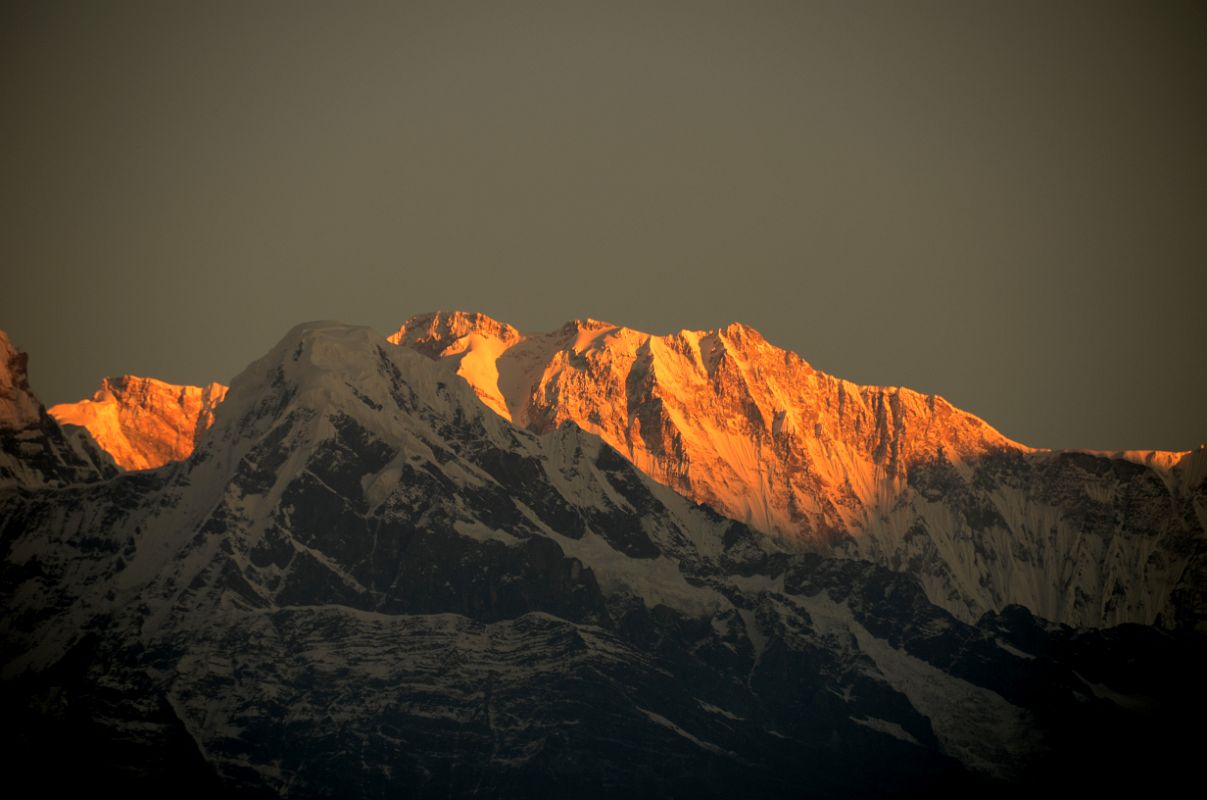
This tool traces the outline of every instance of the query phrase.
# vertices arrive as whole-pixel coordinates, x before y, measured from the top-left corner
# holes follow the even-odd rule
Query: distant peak
[[[522,338],[518,330],[506,323],[501,322],[479,312],[449,311],[434,311],[410,317],[394,334],[387,337],[389,342],[396,345],[406,345],[432,358],[436,358],[453,343],[462,338],[474,334],[511,343]]]
[[[227,387],[216,383],[200,386],[176,385],[158,379],[129,375],[103,377],[99,388],[90,399],[53,406],[48,412],[62,425],[71,425],[86,429],[99,446],[123,469],[131,470],[155,468],[167,463],[187,458],[192,452],[197,435],[212,425],[214,411],[225,398]]]
[[[207,403],[211,402],[215,404],[221,401],[228,387],[216,382],[211,382],[203,386],[174,384],[156,378],[125,374],[123,375],[103,377],[99,387],[89,400],[83,400],[78,402],[106,403],[111,402],[122,405],[145,404],[150,397],[174,398],[177,402],[184,402],[186,398],[196,397]],[[51,408],[52,415],[57,415],[62,410],[79,404],[77,403],[64,403]]]
[[[180,388],[155,378],[143,377],[129,374],[110,376],[102,378],[100,386],[94,398],[95,399],[105,394],[110,394],[120,396],[130,392],[163,389]]]
[[[594,319],[588,318],[575,319],[571,320],[564,325],[562,329],[566,331],[571,331],[612,329],[618,327],[617,325],[604,321]]]
[[[741,336],[754,338],[761,341],[763,337],[756,329],[740,321],[734,321],[720,330],[728,336]]]
[[[721,339],[738,348],[743,350],[753,347],[758,347],[769,344],[759,331],[742,322],[735,321],[716,330],[715,334]]]

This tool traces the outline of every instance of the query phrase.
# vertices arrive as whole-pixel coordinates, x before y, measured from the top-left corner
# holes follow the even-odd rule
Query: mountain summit
[[[860,386],[820,373],[795,354],[770,345],[756,330],[739,323],[708,331],[685,331],[661,337],[595,320],[573,320],[552,333],[525,336],[483,314],[426,314],[409,320],[388,340],[457,364],[456,370],[495,411],[519,425],[541,433],[569,420],[598,435],[657,480],[771,534],[792,539],[826,539],[860,522],[858,507],[877,493],[881,479],[905,474],[919,455],[930,456],[941,449],[960,460],[999,450],[1027,452],[972,415],[957,410],[941,398],[903,389]]]

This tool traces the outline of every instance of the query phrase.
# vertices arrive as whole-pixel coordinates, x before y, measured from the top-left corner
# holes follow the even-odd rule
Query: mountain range
[[[133,376],[106,380],[93,399],[44,409],[30,390],[24,355],[0,338],[0,633],[0,681],[13,769],[52,782],[73,778],[52,768],[69,751],[93,784],[144,795],[166,791],[255,796],[719,796],[775,797],[1018,792],[1021,788],[1157,787],[1190,771],[1193,749],[1178,728],[1206,710],[1201,680],[1207,561],[1207,453],[1043,451],[1016,443],[935,395],[852,384],[820,372],[743,325],[659,337],[587,319],[535,336],[476,313],[414,316],[389,337],[338,322],[300,325],[225,387],[179,387]]]

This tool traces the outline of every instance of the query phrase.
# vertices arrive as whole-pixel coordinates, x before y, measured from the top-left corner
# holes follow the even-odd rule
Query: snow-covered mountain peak
[[[383,367],[421,357],[412,351],[401,357],[396,348],[387,349],[378,333],[369,328],[327,321],[317,321],[296,325],[264,356],[251,364],[233,380],[226,400],[217,412],[214,426],[206,439],[226,439],[233,443],[255,439],[290,421],[291,412],[301,412],[310,417],[347,412],[370,418],[381,404],[373,397],[387,391],[384,386]]]
[[[622,327],[612,323],[587,317],[585,318],[577,318],[568,321],[558,330],[566,335],[577,335],[583,333],[596,333],[616,329]]]
[[[484,314],[476,312],[448,311],[435,311],[411,317],[394,333],[387,338],[390,343],[407,346],[434,358],[459,352],[468,346],[462,341],[471,336],[498,341],[509,345],[518,342],[522,337],[518,330],[508,324],[499,322]]]
[[[769,344],[759,331],[748,325],[739,321],[734,321],[715,332],[742,349],[749,347],[757,348],[761,345]]]
[[[294,327],[267,355],[252,364],[233,380],[227,398],[216,412],[214,426],[198,440],[198,469],[210,474],[206,482],[223,482],[239,472],[263,473],[266,491],[318,453],[338,442],[375,442],[373,449],[402,447],[426,462],[438,461],[439,447],[433,449],[434,428],[456,419],[458,426],[489,441],[509,441],[504,421],[481,404],[470,387],[442,363],[406,348],[392,346],[372,328],[329,322],[313,322]],[[354,449],[356,456],[377,464],[377,456]]]
[[[958,411],[943,399],[902,389],[859,386],[816,371],[796,355],[771,344],[750,326],[737,322],[709,331],[688,331],[658,336],[596,320],[574,320],[547,335],[478,337],[477,330],[515,330],[493,320],[452,342],[446,338],[434,349],[431,335],[409,336],[407,330],[440,328],[438,318],[424,317],[418,327],[409,323],[391,341],[456,363],[452,370],[466,380],[489,408],[520,425],[540,433],[569,420],[600,436],[657,480],[767,531],[792,538],[823,528],[848,527],[840,513],[821,520],[816,502],[798,503],[774,483],[792,480],[790,464],[769,465],[806,456],[815,463],[811,470],[839,490],[846,484],[851,460],[867,462],[867,470],[904,475],[907,464],[918,455],[972,458],[996,449],[1026,450],[969,413]],[[453,333],[466,328],[450,324]]]

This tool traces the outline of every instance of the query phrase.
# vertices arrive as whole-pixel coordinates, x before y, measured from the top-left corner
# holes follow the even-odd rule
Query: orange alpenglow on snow
[[[123,470],[151,469],[186,458],[192,453],[196,437],[212,425],[214,410],[225,398],[227,387],[214,382],[204,387],[175,385],[154,379],[127,375],[103,380],[100,389],[89,399],[54,406],[48,411],[60,424],[83,427]]]
[[[940,453],[957,462],[997,450],[1028,452],[1032,449],[1012,441],[975,416],[955,408],[942,398],[905,389],[857,385],[817,371],[794,353],[771,345],[756,331],[738,322],[712,331],[688,331],[658,336],[590,319],[572,321],[555,332],[527,336],[480,313],[440,312],[410,318],[389,341],[456,364],[455,373],[467,381],[487,406],[517,425],[542,434],[568,420],[597,435],[659,482],[766,532],[789,537],[827,538],[828,532],[864,527],[862,516],[895,477],[903,479],[908,463]]]
[[[513,420],[500,387],[500,376],[496,368],[500,358],[511,346],[520,342],[523,337],[515,328],[479,313],[452,312],[448,313],[437,313],[412,318],[387,339],[392,344],[409,347],[433,359],[457,356],[457,372],[474,390],[485,405],[508,420]]]

